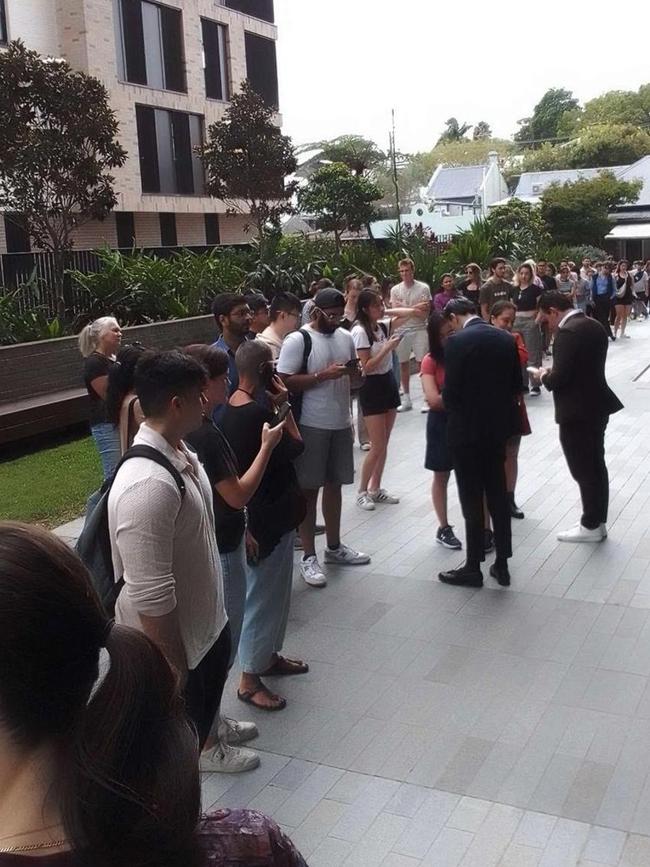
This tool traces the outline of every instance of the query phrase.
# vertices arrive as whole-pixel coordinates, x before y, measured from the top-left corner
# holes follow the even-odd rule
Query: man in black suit
[[[538,321],[556,333],[553,351],[553,368],[537,372],[541,381],[553,394],[555,406],[555,419],[559,426],[560,441],[571,475],[579,485],[583,510],[581,520],[574,528],[558,533],[559,541],[587,542],[599,542],[607,537],[607,518],[609,495],[609,479],[605,461],[604,438],[609,416],[624,407],[606,383],[605,366],[608,344],[607,333],[601,323],[584,315],[581,311],[573,308],[571,300],[559,292],[549,292],[542,295],[539,304]]]
[[[444,314],[456,332],[447,343],[445,354],[445,381],[442,396],[448,415],[448,438],[466,529],[467,560],[461,568],[439,573],[439,579],[444,583],[481,588],[483,581],[480,565],[485,558],[483,504],[486,497],[493,524],[497,557],[489,572],[502,586],[510,585],[507,559],[512,555],[511,542],[510,511],[506,488],[504,463],[506,441],[517,429],[518,399],[523,389],[520,363],[513,336],[488,324],[476,315],[474,305],[465,299],[452,299],[445,308]]]

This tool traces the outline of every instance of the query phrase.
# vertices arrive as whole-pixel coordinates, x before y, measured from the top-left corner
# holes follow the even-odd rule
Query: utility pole
[[[400,202],[399,197],[399,190],[396,158],[395,135],[395,110],[392,108],[392,129],[389,135],[392,177],[395,191],[395,201],[397,212],[397,223],[399,236],[401,237],[402,231]]]

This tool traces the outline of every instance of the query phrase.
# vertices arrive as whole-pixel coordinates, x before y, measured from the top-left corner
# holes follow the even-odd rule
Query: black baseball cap
[[[333,287],[325,287],[317,292],[313,299],[315,306],[322,310],[340,307],[345,307],[345,299],[343,293]]]

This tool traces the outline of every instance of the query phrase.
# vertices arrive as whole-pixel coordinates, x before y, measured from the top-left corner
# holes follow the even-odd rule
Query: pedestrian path
[[[560,451],[549,393],[527,401],[533,433],[523,441],[517,499],[527,517],[514,523],[513,587],[501,588],[488,578],[482,591],[444,586],[437,581],[438,570],[461,564],[463,555],[437,547],[429,493],[431,474],[423,469],[426,417],[416,409],[398,418],[389,457],[385,486],[403,499],[400,505],[360,512],[352,487],[344,492],[344,540],[373,555],[371,565],[345,569],[328,567],[329,587],[318,592],[296,578],[286,652],[310,661],[309,675],[272,682],[289,700],[281,713],[263,714],[235,700],[236,672],[226,687],[224,710],[230,716],[255,719],[260,729],[261,767],[243,776],[204,775],[203,806],[248,806],[273,815],[302,849],[311,867],[350,865],[369,867],[577,867],[650,865],[650,534],[650,462],[646,461],[650,422],[650,378],[641,374],[650,363],[650,323],[631,323],[630,338],[610,346],[607,376],[626,408],[612,419],[606,439],[611,482],[610,537],[598,547],[558,544],[555,533],[579,519],[579,498]],[[462,538],[462,523],[453,484],[450,517]],[[79,530],[68,525],[59,532],[71,540]]]

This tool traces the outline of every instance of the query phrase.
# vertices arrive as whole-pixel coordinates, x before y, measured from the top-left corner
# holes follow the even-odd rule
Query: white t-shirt
[[[341,379],[324,381],[306,390],[303,394],[300,424],[305,426],[333,430],[345,429],[351,425],[350,406],[350,376],[344,375]],[[349,332],[341,328],[330,334],[322,334],[310,326],[306,326],[312,340],[312,349],[307,361],[307,373],[316,373],[334,363],[343,364],[357,358],[353,339]],[[301,373],[304,353],[304,337],[301,331],[290,333],[284,340],[277,365],[278,373],[288,375]]]
[[[358,324],[353,327],[351,334],[353,338],[356,349],[370,349],[370,358],[374,357],[380,353],[387,341],[387,339],[383,329],[378,325],[374,332],[375,340],[371,346],[364,328],[362,325]],[[384,358],[374,370],[369,375],[382,375],[392,371],[392,353],[388,351]]]
[[[415,280],[409,288],[402,282],[392,287],[390,295],[390,299],[391,307],[413,307],[420,302],[432,299],[430,288],[426,283]],[[426,330],[426,320],[418,317],[411,317],[405,321],[399,330]]]

